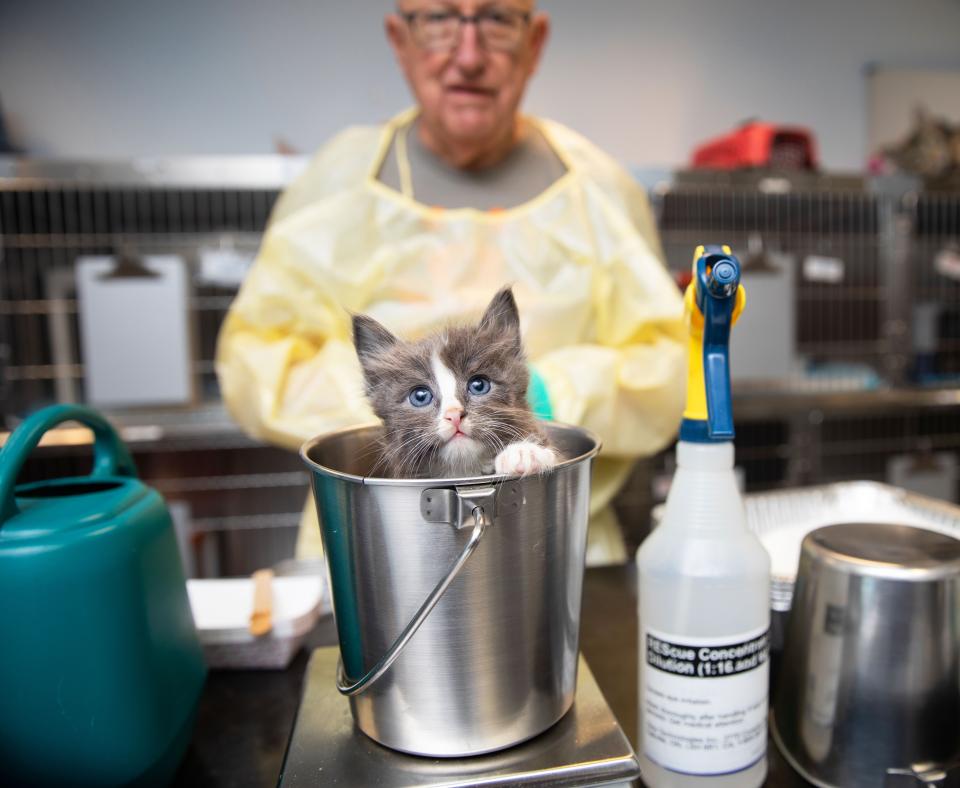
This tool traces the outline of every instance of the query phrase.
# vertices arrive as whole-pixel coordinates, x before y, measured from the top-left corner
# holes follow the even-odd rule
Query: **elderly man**
[[[328,143],[278,201],[256,262],[227,317],[219,339],[217,364],[223,395],[232,414],[254,437],[293,448],[320,432],[372,419],[351,341],[350,312],[367,312],[399,335],[412,340],[447,323],[475,319],[494,292],[505,283],[513,284],[534,381],[530,395],[539,412],[598,432],[605,446],[596,468],[588,561],[622,560],[627,556],[608,505],[636,458],[657,451],[672,439],[683,407],[684,356],[681,300],[660,259],[661,252],[645,195],[620,166],[580,136],[558,124],[519,114],[521,99],[548,37],[549,19],[530,0],[401,0],[397,13],[386,17],[386,33],[417,104],[381,127],[350,128]],[[300,553],[315,549],[320,537],[312,515],[301,532]]]

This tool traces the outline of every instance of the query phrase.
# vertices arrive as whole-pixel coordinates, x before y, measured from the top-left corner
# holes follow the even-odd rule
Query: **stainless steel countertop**
[[[5,155],[0,157],[0,190],[15,187],[22,191],[26,182],[41,186],[48,183],[62,187],[65,183],[80,187],[99,186],[213,188],[247,188],[282,189],[305,168],[310,158],[305,156],[267,155],[178,156],[140,157],[128,159],[79,160]]]

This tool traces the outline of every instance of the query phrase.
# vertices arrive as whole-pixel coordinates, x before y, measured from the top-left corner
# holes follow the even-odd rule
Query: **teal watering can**
[[[189,741],[206,669],[192,618],[172,522],[161,495],[139,480],[131,457],[111,425],[97,413],[81,406],[59,405],[33,413],[11,436],[0,453],[0,766],[0,784],[114,785],[125,784],[164,784],[171,779]],[[55,479],[15,486],[22,465],[47,430],[68,420],[82,423],[95,433],[93,469],[89,476]]]

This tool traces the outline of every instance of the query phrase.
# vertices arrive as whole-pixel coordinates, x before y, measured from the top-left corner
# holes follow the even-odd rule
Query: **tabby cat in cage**
[[[934,181],[950,178],[960,178],[960,124],[935,116],[922,107],[917,107],[915,111],[914,124],[904,139],[897,144],[884,147],[882,151],[883,159],[893,165],[899,171]]]

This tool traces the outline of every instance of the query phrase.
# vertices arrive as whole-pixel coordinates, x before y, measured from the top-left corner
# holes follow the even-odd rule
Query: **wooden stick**
[[[255,636],[261,636],[267,634],[272,628],[272,582],[274,574],[272,569],[261,569],[253,573],[254,588],[253,595],[253,608],[250,619],[249,628],[250,633]]]

